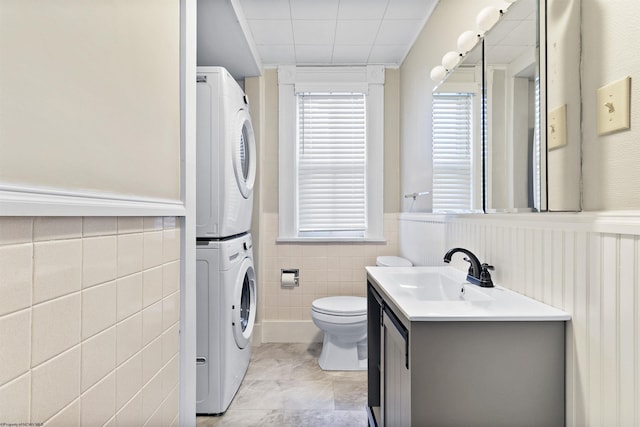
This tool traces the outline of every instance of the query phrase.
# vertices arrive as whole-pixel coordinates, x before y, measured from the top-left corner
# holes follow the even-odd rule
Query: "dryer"
[[[251,337],[255,321],[256,309],[256,282],[253,259],[251,234],[224,240],[198,240],[196,250],[197,257],[196,278],[197,297],[196,306],[197,329],[196,388],[196,413],[201,414],[219,414],[225,412],[238,389],[247,370],[251,354]]]
[[[247,98],[243,91],[227,70],[221,67],[197,67],[196,154],[196,231],[197,237],[217,238],[236,235],[249,231],[251,224],[253,201],[253,189],[256,173],[256,147]]]

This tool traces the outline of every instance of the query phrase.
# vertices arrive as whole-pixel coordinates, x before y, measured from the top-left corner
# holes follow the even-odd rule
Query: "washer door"
[[[240,191],[245,199],[249,198],[252,193],[255,180],[256,170],[256,152],[255,139],[250,116],[247,110],[242,109],[237,112],[234,128],[234,133],[232,141],[234,145],[233,150],[233,163],[236,180]]]
[[[234,336],[237,346],[242,349],[247,346],[250,340],[255,321],[256,309],[256,289],[255,274],[252,262],[250,258],[245,258],[242,263],[234,288],[234,292],[232,306],[232,323]]]

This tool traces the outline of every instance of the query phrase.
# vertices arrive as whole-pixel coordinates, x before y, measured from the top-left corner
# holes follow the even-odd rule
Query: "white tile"
[[[31,306],[32,296],[32,258],[33,244],[19,244],[0,247],[0,315],[5,314]]]
[[[160,405],[146,420],[145,425],[144,423],[143,427],[154,427],[161,426],[162,424],[162,408]],[[143,417],[144,415],[144,405],[143,407]]]
[[[265,45],[293,45],[293,30],[291,22],[288,18],[283,20],[249,20],[248,23],[255,40],[259,40],[259,43]]]
[[[80,410],[81,402],[80,398],[77,398],[53,417],[46,421],[44,425],[47,427],[59,427],[80,426]]]
[[[160,336],[163,330],[163,302],[158,302],[148,307],[143,310],[142,315],[143,320],[142,323],[142,344],[143,346],[149,343],[156,338]]]
[[[179,329],[179,324],[175,324],[175,325],[165,331],[162,336],[162,364],[167,363],[174,355],[178,353],[180,344]]]
[[[82,342],[81,346],[82,354],[81,379],[81,390],[85,391],[107,375],[110,372],[116,368],[115,358],[116,356],[116,328],[112,327]]]
[[[163,261],[165,263],[177,260],[180,258],[180,228],[175,228],[177,229],[164,230],[163,239]]]
[[[82,217],[34,217],[33,234],[34,241],[41,241],[65,239],[74,238],[78,238],[82,236]]]
[[[117,424],[115,415],[113,415],[108,421],[104,423],[102,427],[116,427]]]
[[[0,220],[0,245],[4,245],[24,243],[28,243],[32,242],[33,236],[33,217],[2,217]]]
[[[403,45],[379,45],[375,44],[372,48],[369,58],[370,63],[393,63],[400,64],[404,57],[407,51],[407,46]]]
[[[116,281],[117,285],[117,320],[120,321],[134,314],[142,309],[143,295],[143,273],[137,273],[120,278]]]
[[[163,229],[164,227],[164,217],[144,217],[143,220],[143,228],[145,232],[150,231],[158,231]]]
[[[143,365],[143,360],[142,353],[138,353],[117,368],[116,373],[116,411],[120,410],[132,397],[142,389],[143,383],[142,379]]]
[[[139,272],[142,270],[143,264],[143,237],[142,233],[138,233],[134,234],[130,234],[118,235],[117,240],[117,271],[118,277],[124,276]]]
[[[3,384],[19,376],[28,371],[30,367],[31,341],[31,315],[30,308],[19,312],[0,317],[0,341],[1,345],[0,360],[0,384]]]
[[[176,291],[176,293],[164,298],[162,302],[163,310],[162,320],[163,324],[163,330],[165,330],[171,326],[175,323],[179,321],[180,313],[180,293]]]
[[[85,339],[116,324],[116,281],[106,283],[82,291],[82,338]]]
[[[319,45],[315,46],[305,45],[296,45],[296,60],[299,64],[312,65],[331,61],[332,53],[332,45]]]
[[[142,346],[142,313],[139,313],[117,324],[116,363],[120,364],[137,352],[141,350]]]
[[[34,243],[33,303],[35,304],[80,290],[82,277],[82,239],[72,239]]]
[[[334,41],[336,30],[336,25],[335,20],[296,20],[292,21],[294,38],[296,45],[300,44],[305,45],[332,45]]]
[[[162,299],[163,293],[163,266],[143,271],[143,307],[146,307]]]
[[[140,392],[133,397],[130,401],[128,401],[116,415],[116,427],[125,427],[138,426],[142,425],[142,393]]]
[[[144,223],[142,217],[117,217],[118,234],[137,233],[142,232],[144,228]]]
[[[83,217],[83,237],[99,236],[108,235],[113,235],[117,234],[117,217]]]
[[[162,393],[164,399],[178,383],[179,379],[179,355],[175,355],[162,369],[161,373],[162,381]]]
[[[175,261],[163,265],[163,277],[162,281],[163,293],[162,291],[163,296],[167,296],[172,293],[178,291],[180,288],[180,261]]]
[[[32,366],[36,366],[61,353],[76,345],[80,342],[80,326],[81,296],[79,292],[34,306],[32,310],[32,355],[31,360]]]
[[[59,412],[80,395],[80,345],[48,361],[32,370],[31,420],[46,420]]]
[[[316,0],[297,0],[290,2],[291,14],[292,19],[336,19],[338,12],[338,8],[339,0],[324,0],[320,2]]]
[[[29,421],[29,412],[30,390],[31,375],[28,371],[27,373],[0,387],[0,413],[2,417],[2,423],[8,424]]]
[[[373,44],[380,25],[377,21],[338,21],[336,29],[335,42],[336,45],[365,45],[369,47]]]
[[[179,404],[179,392],[178,387],[174,387],[174,388],[166,398],[162,405],[162,427],[170,427],[173,421],[177,418],[178,414]]]
[[[163,364],[162,357],[162,338],[158,338],[142,349],[142,384],[146,383],[161,370]]]
[[[83,239],[82,280],[83,287],[88,287],[115,279],[117,274],[117,236],[104,236],[102,237],[91,237]]]
[[[402,19],[418,19],[423,20],[426,14],[431,12],[437,0],[406,0],[401,2],[394,1],[390,1],[386,10],[384,18],[389,20]]]
[[[173,229],[179,227],[179,222],[176,217],[163,217],[163,228],[166,229]]]
[[[377,34],[376,43],[384,45],[402,45],[406,50],[416,36],[420,28],[422,21],[413,19],[405,19],[401,20],[389,20],[383,21]]]
[[[81,425],[86,426],[101,426],[107,422],[115,413],[116,379],[115,371],[103,379],[93,387],[83,394],[81,400]]]
[[[388,0],[340,0],[338,15],[338,20],[381,20],[383,17],[387,8]]]
[[[143,235],[143,268],[148,269],[162,264],[163,260],[163,231],[155,231],[151,232],[145,232]]]
[[[270,0],[267,2],[263,0],[241,0],[241,3],[246,19],[289,19],[290,15],[289,0]]]
[[[142,394],[143,401],[142,408],[143,406],[142,413],[143,419],[146,423],[150,417],[159,409],[163,399],[162,392],[162,377],[159,373],[143,387]],[[154,426],[159,424],[150,424]]]

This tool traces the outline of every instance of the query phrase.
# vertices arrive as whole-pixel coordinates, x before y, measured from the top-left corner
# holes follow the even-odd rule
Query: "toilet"
[[[319,364],[322,370],[367,370],[367,301],[365,297],[347,296],[332,296],[317,299],[312,302],[311,316],[315,325],[322,330],[324,334],[322,350],[319,359]],[[411,262],[403,258],[394,256],[381,256],[376,259],[376,266],[412,266]]]

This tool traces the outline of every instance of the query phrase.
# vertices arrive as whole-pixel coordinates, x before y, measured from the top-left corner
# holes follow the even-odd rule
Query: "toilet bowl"
[[[396,256],[378,256],[376,259],[376,266],[397,267],[409,267],[413,265],[410,261],[404,258]]]
[[[319,360],[320,367],[324,370],[367,370],[367,302],[365,297],[345,296],[333,296],[316,299],[312,303],[311,316],[314,324],[324,332],[323,345]]]

